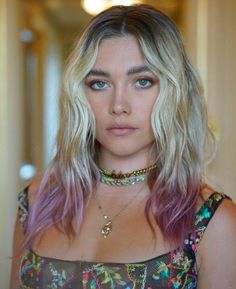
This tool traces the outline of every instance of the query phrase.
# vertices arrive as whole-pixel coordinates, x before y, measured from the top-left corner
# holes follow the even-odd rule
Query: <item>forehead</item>
[[[134,36],[123,36],[117,37],[109,38],[102,40],[99,47],[98,52],[97,58],[95,63],[95,67],[99,69],[99,66],[107,66],[116,65],[116,69],[120,66],[140,65],[144,63],[144,58],[139,44],[137,40]]]

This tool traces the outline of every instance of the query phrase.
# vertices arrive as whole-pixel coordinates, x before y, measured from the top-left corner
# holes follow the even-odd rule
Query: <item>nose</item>
[[[113,114],[117,115],[126,114],[130,114],[131,110],[131,105],[129,99],[128,90],[125,89],[121,87],[116,87],[118,88],[115,88],[112,97],[111,95],[110,109],[110,113]]]

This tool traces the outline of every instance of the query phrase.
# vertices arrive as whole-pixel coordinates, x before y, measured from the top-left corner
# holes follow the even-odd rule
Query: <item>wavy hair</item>
[[[25,243],[29,245],[36,235],[54,225],[65,232],[69,238],[74,237],[79,231],[83,216],[84,207],[95,187],[99,176],[96,161],[98,151],[96,146],[95,135],[95,123],[94,116],[85,94],[83,84],[85,78],[95,63],[101,41],[108,38],[132,35],[137,39],[144,57],[146,64],[159,79],[160,83],[160,90],[152,111],[151,123],[155,139],[153,149],[156,153],[157,168],[150,182],[151,194],[146,204],[146,217],[150,224],[150,213],[151,211],[165,238],[169,242],[180,245],[184,238],[193,228],[196,205],[203,183],[203,170],[207,159],[206,148],[207,139],[214,139],[208,126],[202,85],[197,73],[190,64],[186,56],[181,36],[174,23],[163,13],[147,5],[136,5],[132,6],[114,6],[92,19],[81,35],[68,61],[64,77],[63,91],[60,104],[60,123],[57,138],[57,152],[45,172],[30,212]],[[72,226],[72,219],[76,220],[76,230]]]

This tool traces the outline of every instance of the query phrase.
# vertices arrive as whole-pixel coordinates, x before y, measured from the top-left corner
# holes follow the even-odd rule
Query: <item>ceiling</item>
[[[44,7],[45,12],[54,23],[56,25],[60,28],[67,29],[76,29],[86,24],[91,17],[91,15],[87,14],[82,8],[80,4],[81,0],[34,0]],[[178,17],[179,19],[182,9],[182,5],[184,0],[143,0],[142,3],[151,5],[161,10],[178,22]]]

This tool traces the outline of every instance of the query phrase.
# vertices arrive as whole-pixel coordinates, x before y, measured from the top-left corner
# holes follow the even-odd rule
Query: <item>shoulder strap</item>
[[[196,246],[201,240],[207,227],[207,226],[211,219],[214,215],[217,209],[220,205],[224,199],[229,199],[231,198],[222,193],[214,192],[208,198],[202,205],[197,213],[195,217],[195,227],[194,234],[189,234],[188,238],[186,239],[185,240],[185,246],[194,251],[196,250]]]
[[[29,210],[28,192],[28,187],[25,188],[25,189],[18,194],[18,206],[19,218],[19,222],[21,225],[23,229],[24,233],[26,232],[28,220]]]

